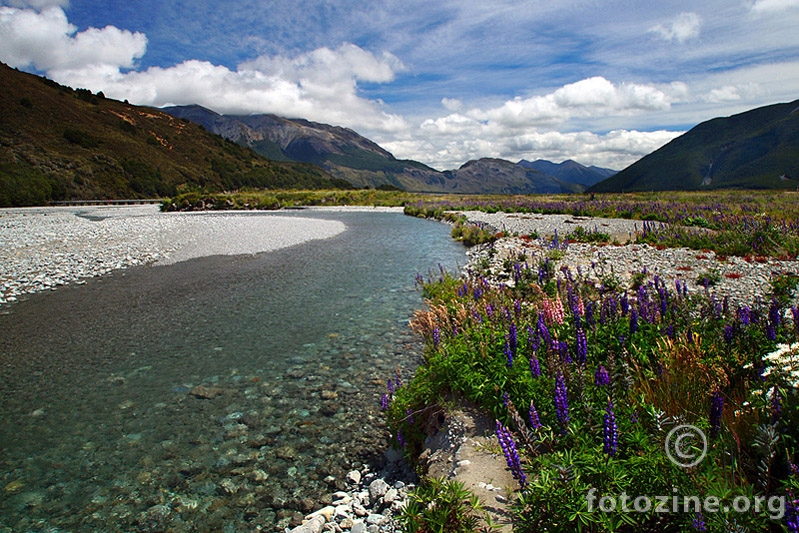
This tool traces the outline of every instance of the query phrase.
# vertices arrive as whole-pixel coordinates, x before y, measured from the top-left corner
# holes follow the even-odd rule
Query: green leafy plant
[[[469,533],[479,531],[491,531],[493,527],[490,519],[477,497],[465,488],[463,484],[457,481],[433,478],[424,480],[410,495],[408,503],[398,518],[404,533]]]

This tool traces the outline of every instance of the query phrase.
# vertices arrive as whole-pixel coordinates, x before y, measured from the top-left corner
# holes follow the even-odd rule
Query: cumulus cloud
[[[473,109],[423,123],[422,128],[447,130],[453,128],[463,128],[470,120],[475,124],[486,123],[496,127],[511,129],[537,127],[552,127],[573,118],[615,115],[627,115],[648,111],[660,111],[668,109],[672,100],[685,90],[683,85],[675,84],[663,88],[652,85],[622,83],[617,85],[602,77],[591,77],[562,87],[549,94],[527,98],[514,98],[497,107],[489,109]]]
[[[441,100],[441,102],[444,108],[452,112],[460,110],[464,106],[461,100],[446,98],[446,97]]]
[[[779,12],[787,9],[799,7],[799,0],[755,0],[751,7],[752,12],[757,14]]]
[[[388,132],[406,128],[407,124],[400,116],[386,112],[379,103],[361,97],[358,93],[358,81],[382,83],[392,80],[403,64],[389,53],[377,56],[352,44],[346,43],[335,49],[323,48],[293,57],[265,56],[241,64],[234,70],[205,61],[191,60],[167,68],[153,67],[146,70],[123,73],[118,69],[93,66],[81,68],[53,70],[52,75],[60,82],[104,91],[105,96],[151,106],[199,104],[221,113],[237,114],[268,113],[301,118],[364,130]]]
[[[615,169],[622,169],[667,143],[683,133],[682,131],[669,131],[661,130],[650,132],[630,130],[616,130],[603,134],[586,131],[577,132],[535,131],[525,132],[510,136],[494,134],[487,125],[477,126],[471,131],[450,132],[445,136],[440,135],[432,136],[427,133],[416,138],[384,143],[384,146],[400,158],[418,158],[420,153],[425,154],[425,162],[440,170],[457,168],[468,160],[484,157],[495,157],[513,161],[524,159],[532,160],[541,158],[558,162],[569,158],[587,165],[595,165]]]
[[[146,52],[147,40],[143,33],[134,33],[111,26],[100,29],[93,28],[77,33],[77,28],[69,23],[63,10],[59,7],[49,7],[40,12],[29,9],[19,9],[11,7],[0,7],[0,59],[12,66],[24,68],[32,66],[47,72],[78,68],[96,68],[102,66],[114,68],[129,68]]]
[[[691,12],[682,12],[674,19],[665,25],[659,24],[649,29],[651,33],[655,33],[665,40],[670,41],[675,41],[679,43],[683,43],[688,40],[699,36],[702,21],[698,14]]]
[[[510,160],[546,158],[557,162],[571,158],[585,164],[594,164],[620,170],[683,133],[662,130],[644,131],[618,129],[602,134],[583,131],[574,126],[584,120],[603,120],[607,118],[669,111],[672,102],[684,102],[690,98],[688,86],[682,82],[660,85],[625,83],[613,83],[602,77],[591,77],[559,88],[547,94],[524,99],[516,98],[489,109],[459,107],[447,115],[422,120],[417,129],[410,129],[402,139],[384,140],[383,144],[399,158],[420,158],[438,170],[457,168],[465,161],[482,157],[496,157]],[[556,131],[569,129],[581,130],[572,132]]]

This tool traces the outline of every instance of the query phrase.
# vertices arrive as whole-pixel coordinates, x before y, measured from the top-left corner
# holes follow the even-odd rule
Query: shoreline
[[[16,302],[23,295],[49,290],[68,284],[84,284],[87,279],[105,275],[113,271],[141,265],[167,265],[195,258],[216,255],[248,255],[277,250],[313,240],[331,238],[347,229],[342,222],[300,217],[283,217],[276,211],[237,213],[227,212],[161,213],[156,206],[93,206],[89,207],[19,208],[0,210],[0,305]]]

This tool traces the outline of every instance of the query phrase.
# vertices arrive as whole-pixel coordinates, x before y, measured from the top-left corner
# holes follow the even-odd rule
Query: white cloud
[[[123,73],[118,69],[93,67],[54,70],[50,73],[58,82],[103,91],[106,96],[152,106],[199,104],[221,113],[238,114],[271,113],[349,127],[354,129],[389,132],[406,128],[408,124],[399,116],[386,112],[379,103],[358,96],[358,81],[381,83],[391,80],[402,65],[393,55],[385,54],[379,57],[352,44],[346,43],[335,49],[322,48],[294,57],[266,56],[241,64],[235,71],[206,61],[190,60],[168,68],[152,67],[146,70]]]
[[[476,125],[472,131],[449,132],[445,135],[431,136],[428,131],[416,138],[382,143],[399,158],[419,158],[419,154],[424,154],[424,161],[440,170],[457,168],[468,160],[484,157],[498,157],[515,162],[521,159],[535,160],[540,158],[559,162],[569,158],[586,165],[595,165],[615,169],[622,169],[667,143],[684,132],[662,130],[651,132],[615,130],[602,135],[587,131],[565,133],[554,131],[526,132],[511,136],[494,134],[485,126]]]
[[[650,28],[650,32],[655,33],[667,41],[675,41],[679,43],[683,43],[689,39],[695,38],[699,36],[702,22],[700,16],[693,12],[682,12],[676,18],[672,20],[666,25],[660,24]]]
[[[76,68],[96,68],[102,66],[117,68],[129,68],[146,52],[147,40],[144,35],[108,26],[102,29],[90,28],[76,34],[77,27],[69,23],[63,10],[59,7],[50,7],[40,12],[9,7],[0,7],[0,59],[14,67],[34,67],[48,72]]]
[[[624,83],[616,85],[602,77],[591,77],[562,87],[549,94],[527,98],[518,97],[492,109],[473,109],[452,118],[440,119],[427,123],[426,127],[436,126],[444,128],[451,127],[453,123],[464,124],[461,115],[467,116],[476,122],[486,122],[498,127],[511,129],[537,127],[552,127],[573,118],[596,117],[612,115],[628,115],[642,112],[665,110],[669,108],[672,98],[678,97],[683,89],[679,84],[661,88],[651,85]]]
[[[441,102],[444,108],[450,111],[454,112],[459,110],[464,106],[461,100],[448,98],[444,97],[446,98],[442,98]]]
[[[793,8],[799,7],[799,0],[755,0],[751,7],[752,12],[757,14],[778,12]]]

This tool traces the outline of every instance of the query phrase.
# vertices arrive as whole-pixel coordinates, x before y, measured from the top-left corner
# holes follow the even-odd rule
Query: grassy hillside
[[[41,77],[23,73],[0,63],[0,206],[41,205],[58,200],[162,197],[197,189],[213,192],[246,188],[302,188],[307,189],[349,187],[349,183],[335,179],[322,169],[308,164],[271,161],[247,148],[210,133],[202,127],[151,108],[139,107],[108,99],[83,89],[74,90]]]
[[[612,192],[658,190],[703,190],[727,188],[758,189],[795,189],[799,183],[799,100],[790,103],[768,106],[725,118],[717,118],[700,124],[686,133],[612,177],[589,189],[596,192]]]

